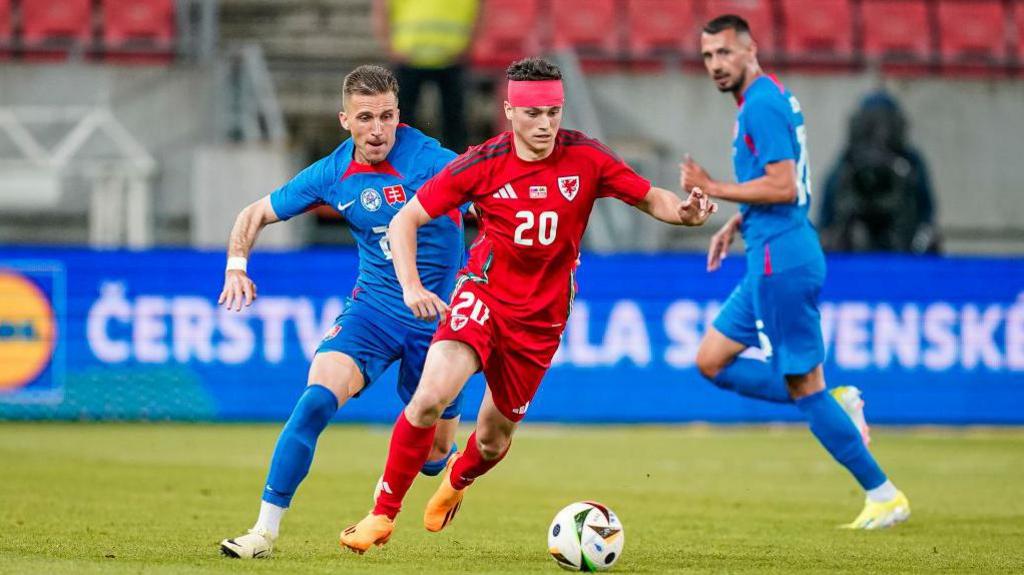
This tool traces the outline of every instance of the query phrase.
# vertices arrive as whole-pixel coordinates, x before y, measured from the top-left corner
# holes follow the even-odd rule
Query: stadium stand
[[[699,37],[698,33],[699,27],[693,0],[627,0],[626,15],[626,34],[628,50],[631,57],[641,59],[664,55],[682,54],[687,55],[696,54],[698,50]]]
[[[775,66],[862,65],[882,60],[888,71],[911,70],[933,72],[958,73],[964,71],[1000,74],[1024,67],[1024,0],[485,0],[471,56],[474,66],[495,71],[518,57],[572,47],[591,71],[612,65],[680,61],[690,65],[699,63],[699,23],[717,15],[734,12],[746,18],[756,32],[761,58]],[[316,62],[330,66],[371,60],[384,54],[370,31],[367,0],[277,1],[271,0],[0,0],[0,57],[52,58],[58,56],[106,53],[107,60],[123,61],[165,63],[188,32],[176,30],[177,21],[196,3],[215,4],[219,12],[219,35],[224,42],[259,40],[270,62]]]
[[[798,59],[802,58],[810,60],[849,61],[854,58],[853,27],[853,13],[850,0],[782,0],[782,27],[784,31],[784,46],[787,59]]]
[[[770,58],[776,53],[777,43],[776,20],[773,13],[773,3],[769,0],[705,0],[701,16],[703,21],[718,15],[729,13],[737,14],[746,19],[755,33],[759,54]]]
[[[737,12],[751,19],[765,66],[784,77],[809,65],[816,74],[802,77],[815,89],[805,89],[807,100],[827,101],[837,110],[853,104],[851,97],[875,71],[871,65],[882,59],[881,79],[907,69],[928,75],[1022,77],[1024,59],[1024,0],[616,0],[593,3],[557,0],[485,0],[473,51],[469,114],[473,140],[480,141],[505,124],[502,111],[492,103],[504,99],[501,71],[510,61],[530,54],[551,54],[557,40],[580,49],[582,70],[602,72],[585,77],[591,89],[601,91],[598,112],[607,113],[617,105],[604,101],[620,87],[642,86],[645,107],[657,108],[665,90],[683,87],[682,98],[697,97],[704,88],[698,51],[700,23],[724,12]],[[168,79],[161,92],[178,95],[170,80],[207,85],[193,62],[205,62],[188,49],[194,32],[209,30],[216,38],[208,52],[222,58],[235,47],[258,43],[266,57],[262,65],[273,85],[291,141],[310,157],[327,152],[337,144],[338,127],[324,120],[337,112],[339,78],[357,64],[384,60],[386,53],[374,36],[369,17],[370,0],[0,0],[0,59],[9,40],[7,60],[0,62],[0,81],[5,93],[45,72],[54,88],[39,91],[60,106],[94,104],[89,94],[116,94],[113,111],[126,110],[127,125],[161,165],[153,186],[161,207],[157,213],[156,243],[190,241],[188,202],[177,192],[192,175],[191,165],[162,140],[167,130],[130,122],[139,115],[136,85]],[[1006,210],[983,210],[981,201],[957,204],[958,196],[942,197],[950,245],[1024,245],[1019,234],[1006,241],[995,230],[978,240],[978,230],[1018,229],[1016,215]],[[1002,168],[1002,151],[1013,148],[1011,135],[971,142],[975,168],[970,180],[985,179],[985,190],[1009,189],[1017,181]],[[964,170],[947,168],[957,136],[944,123],[919,123],[932,145],[938,180],[955,182]],[[172,54],[181,65],[163,70],[118,70],[133,55],[166,43],[170,33]],[[89,238],[81,228],[73,235],[43,232],[30,214],[11,224],[0,204],[0,237]],[[679,144],[673,131],[653,123],[642,145],[671,157],[690,150],[691,143]],[[70,59],[99,56],[94,67],[6,66],[11,58],[34,60],[48,50]],[[993,91],[979,89],[974,97],[999,111],[1019,103],[1018,82],[999,82]],[[652,151],[635,153],[636,162],[651,161],[649,172],[670,181],[674,168]],[[247,100],[223,98],[233,103],[225,115],[229,136],[235,138],[248,123],[238,120]],[[901,96],[932,113],[933,106],[914,83],[900,84]],[[618,148],[639,138],[621,132],[617,116],[606,125],[608,139]],[[813,136],[820,143],[819,164],[836,154],[828,131]],[[68,214],[85,212],[87,205],[63,203],[59,231],[70,229]],[[189,24],[201,7],[215,6],[213,26]],[[79,72],[91,81],[89,90],[69,89],[65,76]],[[4,104],[37,105],[40,94],[20,92]],[[934,89],[959,97],[961,86],[936,77]],[[138,4],[149,10],[136,22],[123,12]],[[669,80],[658,79],[665,66],[688,71]],[[586,4],[590,20],[569,10]],[[994,121],[988,133],[1016,124]],[[125,88],[107,90],[108,76]],[[706,238],[698,238],[689,246],[701,249]],[[74,9],[74,18],[51,13]],[[196,120],[194,126],[218,126],[213,122]],[[565,31],[557,30],[556,21],[571,24]],[[193,111],[182,104],[174,116]],[[664,245],[684,246],[685,238]],[[68,194],[69,201],[89,196]],[[162,102],[182,100],[168,95]],[[191,136],[178,134],[176,143]]]
[[[617,13],[617,4],[615,0],[561,0],[551,4],[553,45],[556,50],[571,48],[584,55],[613,57],[618,53],[619,39],[619,17]]]
[[[938,18],[941,56],[945,62],[979,61],[986,62],[996,62],[1006,57],[1007,39],[1003,3],[999,0],[994,0],[967,2],[955,2],[946,0],[938,4]]]
[[[746,18],[757,32],[760,53],[766,61],[787,65],[834,63],[844,64],[880,60],[886,62],[928,64],[941,61],[992,64],[994,69],[1015,62],[1008,58],[1007,48],[1014,45],[1006,31],[1024,18],[1024,3],[993,0],[601,0],[594,2],[561,0],[557,2],[485,0],[484,16],[473,53],[475,64],[492,68],[521,54],[554,49],[573,48],[591,63],[604,57],[609,62],[635,63],[654,58],[675,57],[696,62],[699,23],[718,14],[736,13]]]
[[[13,42],[13,26],[10,0],[0,0],[0,55],[4,54],[6,50]]]
[[[92,46],[93,20],[90,0],[22,0],[21,5],[22,41],[29,55],[48,57],[71,51],[86,51]]]
[[[927,3],[923,0],[863,0],[862,7],[863,36],[864,42],[863,49],[866,56],[888,60],[907,61],[927,61],[931,55],[932,40]]]
[[[1024,65],[1024,1],[1018,0],[1013,7],[1015,11],[1014,16],[1015,24],[1014,28],[1015,32],[1017,52],[1016,56],[1018,65]]]
[[[165,61],[170,57],[174,42],[175,30],[174,26],[175,10],[174,0],[101,0],[102,18],[102,34],[104,50],[108,53],[129,50],[133,51],[158,52],[144,61]]]
[[[471,55],[473,62],[480,66],[502,66],[529,53],[540,51],[541,41],[538,25],[540,21],[540,8],[538,0],[488,0],[484,5]]]

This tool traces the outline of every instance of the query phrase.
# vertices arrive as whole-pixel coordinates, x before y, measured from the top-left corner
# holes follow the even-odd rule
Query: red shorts
[[[481,362],[482,370],[496,406],[503,415],[513,421],[522,420],[558,348],[563,330],[562,326],[545,329],[530,328],[509,320],[499,305],[480,289],[480,283],[465,280],[453,295],[448,320],[439,326],[432,341],[457,341],[467,344],[475,350]]]

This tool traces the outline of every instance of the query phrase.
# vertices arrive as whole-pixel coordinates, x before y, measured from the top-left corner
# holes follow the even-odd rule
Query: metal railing
[[[0,180],[0,202],[9,209],[46,209],[60,201],[62,180],[70,176],[84,176],[92,185],[88,213],[90,245],[111,246],[126,245],[133,248],[149,247],[153,242],[151,179],[157,169],[155,160],[106,107],[52,106],[21,106],[17,107],[0,107],[0,137],[4,137],[12,144],[5,155],[0,156],[0,169],[6,176]],[[59,132],[56,145],[48,147],[41,142],[41,134]],[[94,154],[102,141],[104,154]]]
[[[249,142],[262,141],[282,143],[287,135],[284,118],[262,48],[257,43],[248,43],[227,49],[219,63],[218,80],[224,99],[222,103],[223,116],[221,132],[228,140]]]

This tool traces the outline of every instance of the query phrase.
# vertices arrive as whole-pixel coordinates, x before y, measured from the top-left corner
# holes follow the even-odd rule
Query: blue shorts
[[[824,361],[824,348],[818,299],[825,275],[824,265],[806,265],[766,275],[748,273],[731,294],[713,323],[714,327],[728,338],[751,347],[760,347],[769,361],[782,375],[802,375],[808,373]]]
[[[400,361],[397,385],[397,392],[403,403],[408,404],[418,385],[428,349],[434,333],[434,325],[424,323],[423,328],[414,328],[379,311],[372,304],[362,300],[348,299],[343,311],[317,348],[317,353],[331,351],[340,352],[352,357],[364,377],[365,390],[396,361]],[[444,411],[442,418],[449,419],[459,416],[461,412],[462,393]]]

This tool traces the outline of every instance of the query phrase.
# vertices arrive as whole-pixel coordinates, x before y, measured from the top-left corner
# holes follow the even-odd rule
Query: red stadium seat
[[[751,28],[752,34],[758,45],[758,50],[761,55],[770,56],[776,52],[776,34],[772,9],[772,2],[768,0],[704,0],[703,18],[705,22],[723,14],[736,14],[746,19]]]
[[[1006,53],[1006,21],[1001,0],[974,1],[968,2],[944,0],[938,6],[940,49],[943,60],[949,62],[961,62],[967,60],[993,61],[1002,60]]]
[[[22,0],[22,37],[27,49],[66,49],[75,45],[83,48],[91,43],[92,27],[91,0]]]
[[[695,54],[699,52],[699,38],[700,24],[697,19],[695,7],[696,0],[627,0],[627,45],[632,56],[641,58],[667,53],[684,53]]]
[[[1024,64],[1024,0],[1019,0],[1014,4],[1015,15],[1014,15],[1016,26],[1016,36],[1017,56],[1019,64]]]
[[[174,0],[102,0],[103,39],[105,47],[109,49],[121,49],[135,46],[165,51],[169,50],[173,45],[175,29],[174,24]]]
[[[476,65],[491,67],[495,66],[503,68],[515,60],[527,56],[539,55],[540,49],[540,0],[486,0],[483,5],[482,12],[470,56]]]
[[[551,3],[553,40],[555,49],[573,49],[584,54],[612,55],[616,53],[619,45],[619,19],[616,9],[616,0],[559,0]]]
[[[0,0],[0,56],[3,56],[13,41],[13,29],[11,4],[11,0]]]
[[[927,5],[925,0],[862,0],[862,10],[864,53],[873,58],[927,60],[931,53],[931,36]]]
[[[783,0],[781,4],[785,34],[785,50],[788,56],[813,61],[832,59],[850,59],[853,55],[853,25],[852,10],[849,0]]]

